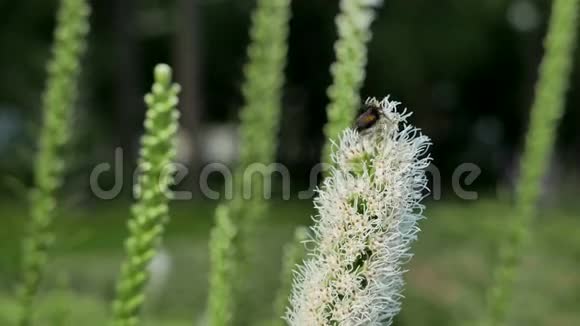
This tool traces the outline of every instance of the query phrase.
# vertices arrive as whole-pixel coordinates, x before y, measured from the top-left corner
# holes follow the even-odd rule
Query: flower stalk
[[[42,101],[43,124],[40,131],[38,149],[34,163],[34,188],[30,195],[31,219],[29,227],[29,233],[25,238],[23,245],[22,280],[18,290],[21,309],[18,325],[29,325],[33,312],[33,300],[38,290],[47,264],[48,254],[54,239],[52,227],[57,207],[56,194],[61,187],[66,164],[63,155],[71,137],[73,108],[78,96],[78,82],[81,70],[81,61],[86,49],[86,38],[89,31],[89,22],[90,8],[86,0],[60,0],[52,50],[52,56],[47,66],[48,75]]]
[[[137,200],[132,209],[132,218],[128,221],[129,236],[126,242],[126,256],[116,288],[116,294],[113,306],[113,325],[120,326],[130,326],[138,324],[139,314],[145,299],[145,291],[149,276],[149,265],[154,257],[162,239],[164,228],[169,219],[168,207],[169,193],[169,186],[173,183],[172,175],[173,169],[172,162],[176,154],[175,139],[178,128],[179,113],[177,110],[179,85],[172,83],[172,72],[170,67],[164,64],[160,64],[155,67],[154,74],[154,82],[151,92],[145,96],[145,101],[148,107],[144,124],[145,128],[145,133],[141,139],[140,156],[138,162],[139,174],[134,190]]]
[[[549,162],[549,157],[555,143],[557,127],[564,112],[565,96],[568,88],[578,30],[578,22],[579,0],[554,0],[547,34],[544,42],[545,53],[540,66],[534,101],[531,110],[531,115],[520,169],[521,173],[516,189],[516,198],[513,218],[510,222],[505,239],[500,247],[499,261],[493,273],[492,285],[487,294],[487,313],[484,321],[484,325],[503,325],[505,321],[512,295],[513,288],[521,258],[531,234],[531,221],[537,212],[537,205],[542,189],[541,183]]]
[[[410,114],[397,112],[397,103],[386,98],[379,102],[375,99],[368,99],[366,103],[380,109],[380,119],[372,127],[360,132],[348,128],[342,135],[332,156],[335,166],[321,188],[314,202],[318,211],[312,231],[315,248],[309,254],[309,259],[298,269],[286,318],[290,325],[388,325],[400,309],[401,292],[403,287],[402,264],[411,258],[410,246],[417,236],[417,221],[422,218],[423,206],[419,203],[425,196],[427,182],[425,171],[431,160],[427,153],[430,141],[415,128],[405,123]]]
[[[280,116],[282,107],[282,92],[287,52],[288,24],[290,17],[290,0],[258,0],[252,15],[250,33],[251,42],[247,49],[248,61],[244,68],[244,82],[242,89],[244,104],[240,113],[240,159],[234,175],[235,194],[233,200],[225,204],[226,208],[216,211],[216,224],[211,234],[210,245],[211,260],[208,317],[212,326],[230,325],[236,311],[229,311],[227,319],[223,314],[223,308],[218,303],[237,310],[237,299],[246,296],[244,282],[248,277],[249,262],[252,258],[256,226],[266,213],[269,205],[264,199],[263,181],[253,177],[246,185],[244,178],[247,167],[259,165],[264,168],[259,173],[271,173],[268,167],[275,159]],[[241,194],[250,188],[249,198],[244,199]],[[235,249],[236,255],[224,252]],[[222,268],[225,263],[228,267],[227,272]],[[227,211],[227,223],[223,211]],[[229,262],[222,261],[228,256]],[[228,228],[223,230],[217,230],[222,227]],[[219,277],[212,274],[219,273]]]
[[[367,62],[367,45],[372,36],[370,27],[375,17],[375,9],[382,4],[382,0],[340,0],[340,12],[336,18],[336,23],[339,37],[335,44],[335,61],[330,68],[333,80],[332,84],[327,91],[330,101],[327,108],[328,121],[324,128],[325,135],[328,140],[323,149],[321,162],[330,164],[331,140],[336,140],[342,131],[351,125],[361,101],[359,93],[365,78],[365,69]]]
[[[232,323],[234,307],[234,303],[231,299],[234,290],[230,285],[232,279],[235,278],[235,270],[236,249],[233,245],[233,240],[236,235],[237,230],[230,216],[226,205],[219,205],[216,211],[216,226],[212,231],[210,239],[210,264],[214,268],[210,274],[210,287],[213,292],[209,297],[208,310],[208,325],[227,325]]]
[[[240,237],[246,238],[250,237],[257,222],[264,216],[267,206],[263,198],[263,188],[260,180],[252,180],[250,200],[243,200],[242,195],[243,181],[243,174],[250,165],[257,163],[268,165],[274,161],[276,153],[280,114],[282,109],[282,89],[284,81],[284,70],[286,63],[288,28],[288,24],[290,17],[290,0],[257,0],[257,6],[252,15],[252,25],[250,29],[251,42],[248,48],[248,62],[244,68],[245,81],[242,87],[242,91],[245,103],[240,112],[240,153],[239,164],[236,170],[236,196],[230,204],[230,213],[235,223],[240,226]]]

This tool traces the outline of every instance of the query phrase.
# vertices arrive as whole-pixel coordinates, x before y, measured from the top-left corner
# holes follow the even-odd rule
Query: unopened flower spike
[[[168,204],[170,191],[169,187],[173,183],[172,164],[176,154],[175,139],[179,125],[178,121],[179,115],[177,108],[180,85],[172,83],[172,71],[169,65],[159,63],[154,70],[154,82],[150,92],[145,97],[145,102],[148,107],[144,124],[145,132],[141,139],[140,156],[138,162],[139,172],[134,191],[137,200],[132,208],[132,217],[128,223],[130,233],[126,243],[126,255],[116,287],[116,294],[113,306],[113,320],[111,324],[117,326],[138,325],[140,313],[145,301],[146,289],[150,276],[149,267],[155,256],[163,237],[165,226],[169,220],[169,209]]]
[[[376,116],[368,117],[355,128],[344,131],[332,155],[335,166],[321,188],[314,203],[318,211],[312,231],[315,248],[309,252],[309,258],[297,271],[286,319],[290,325],[389,325],[400,309],[403,285],[403,264],[411,258],[410,247],[418,232],[417,221],[422,218],[423,206],[420,202],[427,193],[427,182],[425,171],[431,160],[427,153],[431,140],[406,122],[411,113],[397,111],[397,103],[387,97],[380,101],[374,98],[367,99],[365,107],[376,112]]]

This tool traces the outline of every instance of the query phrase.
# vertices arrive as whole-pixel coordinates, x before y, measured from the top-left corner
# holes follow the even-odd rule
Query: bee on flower
[[[290,325],[381,325],[390,324],[393,317],[399,312],[403,286],[403,263],[411,258],[410,247],[418,232],[417,221],[423,218],[423,206],[420,202],[426,196],[427,182],[425,171],[431,160],[427,152],[431,140],[406,122],[411,113],[397,110],[398,102],[390,101],[388,97],[380,101],[372,97],[365,102],[364,111],[356,120],[354,128],[345,130],[334,148],[332,156],[334,167],[320,189],[314,201],[318,213],[312,228],[314,248],[296,274],[289,307],[285,318]]]

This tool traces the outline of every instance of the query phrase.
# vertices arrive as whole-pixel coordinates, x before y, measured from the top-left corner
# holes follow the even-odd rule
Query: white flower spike
[[[390,101],[388,97],[379,102],[374,98],[367,99],[366,105],[378,108],[380,114],[372,126],[360,132],[352,129],[345,130],[332,156],[335,165],[315,200],[315,206],[318,211],[313,228],[315,248],[309,253],[309,257],[296,273],[289,308],[285,318],[290,326],[304,326],[339,325],[343,326],[366,325],[390,325],[393,317],[400,311],[403,285],[403,264],[411,258],[410,247],[418,232],[417,221],[422,218],[424,206],[419,203],[426,196],[427,182],[425,171],[431,160],[427,152],[431,140],[406,122],[411,113],[397,112],[397,102]]]

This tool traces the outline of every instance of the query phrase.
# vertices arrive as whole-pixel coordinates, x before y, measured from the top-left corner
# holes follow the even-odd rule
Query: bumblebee
[[[364,107],[365,111],[359,115],[355,122],[355,127],[358,132],[361,132],[370,128],[374,126],[380,119],[382,114],[379,107],[375,105],[371,104],[365,104]]]

